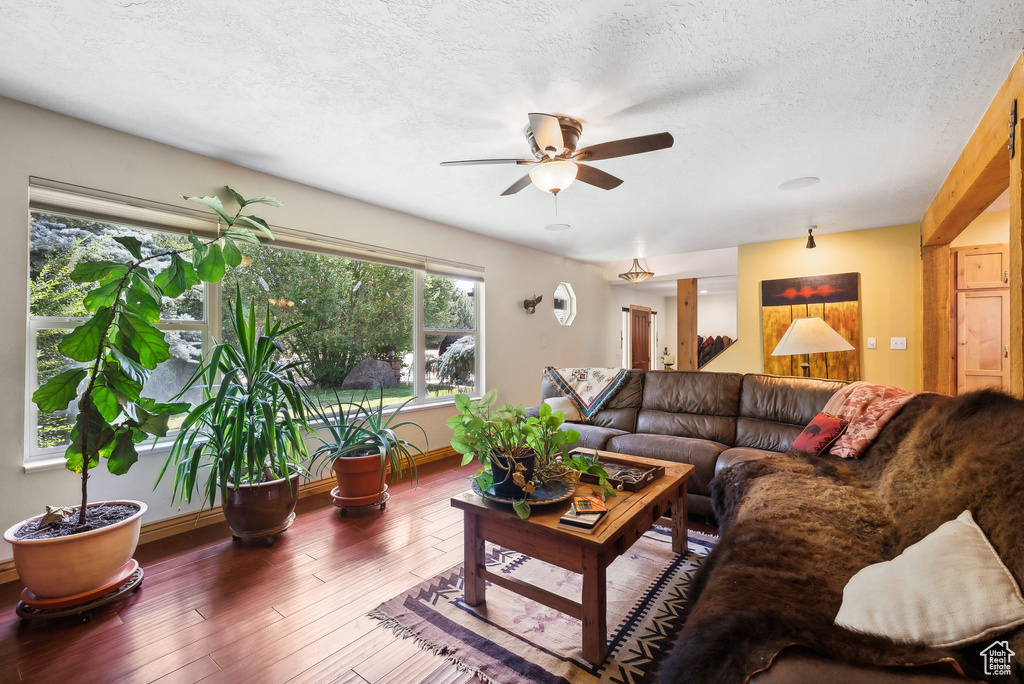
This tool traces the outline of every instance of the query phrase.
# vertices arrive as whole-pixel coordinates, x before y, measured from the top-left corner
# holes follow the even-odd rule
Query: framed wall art
[[[811,377],[853,381],[860,379],[860,316],[859,273],[837,274],[761,281],[761,305],[764,372],[775,375],[801,375],[800,356],[770,356],[795,317],[819,316],[855,348],[849,351],[809,355]]]

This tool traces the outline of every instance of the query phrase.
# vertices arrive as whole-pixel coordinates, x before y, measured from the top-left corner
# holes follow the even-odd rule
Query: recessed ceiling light
[[[700,289],[699,294],[708,294],[708,290],[701,290]]]
[[[546,226],[545,225],[545,229],[549,231],[561,231],[568,230],[571,226],[568,224],[550,224]]]
[[[792,190],[799,189],[811,186],[820,182],[820,179],[816,177],[800,177],[784,182],[778,186],[778,190]]]

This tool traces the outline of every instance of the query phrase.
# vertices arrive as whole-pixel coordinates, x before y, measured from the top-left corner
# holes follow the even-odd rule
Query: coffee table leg
[[[464,518],[464,598],[466,603],[471,606],[477,606],[485,601],[485,580],[480,572],[485,566],[484,541],[479,535],[479,518],[466,510]]]
[[[679,498],[672,505],[672,549],[675,554],[684,554],[687,549],[687,494],[685,482],[681,486],[681,490]]]
[[[595,665],[600,665],[605,660],[607,645],[606,603],[606,565],[596,552],[585,549],[583,557],[583,584],[582,588],[583,658]]]

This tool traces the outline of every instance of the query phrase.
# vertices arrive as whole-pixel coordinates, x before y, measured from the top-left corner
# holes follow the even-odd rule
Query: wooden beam
[[[696,278],[677,279],[677,340],[678,344],[676,370],[697,370],[697,298],[698,294]]]
[[[1014,99],[1019,98],[1024,88],[1024,53],[1018,59],[923,217],[921,227],[924,246],[948,244],[1006,189],[1009,172],[1009,161],[1007,153],[1007,140],[1010,108]]]
[[[1009,228],[1010,248],[1010,275],[1009,279],[1010,297],[1010,391],[1019,397],[1024,397],[1024,124],[1020,123],[1024,115],[1024,90],[1018,102],[1018,120],[1016,124],[1016,147],[1014,159],[1010,160],[1010,193],[1010,224]]]
[[[952,305],[950,291],[951,255],[948,245],[925,246],[922,251],[923,265],[923,321],[924,337],[923,380],[924,390],[952,394],[951,381],[955,365],[950,346]]]

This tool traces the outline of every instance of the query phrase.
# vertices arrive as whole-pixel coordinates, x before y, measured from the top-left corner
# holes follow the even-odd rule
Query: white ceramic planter
[[[123,504],[138,507],[138,512],[123,521],[98,529],[70,536],[51,539],[19,540],[14,535],[20,528],[39,519],[41,515],[17,523],[4,533],[4,540],[12,545],[16,569],[23,584],[39,598],[57,598],[75,596],[97,589],[114,580],[118,572],[131,558],[138,544],[142,518],[148,507],[145,503],[130,499],[89,503],[90,508],[104,504]]]

